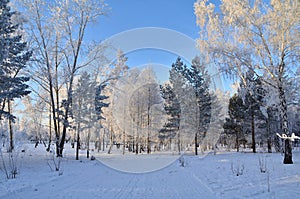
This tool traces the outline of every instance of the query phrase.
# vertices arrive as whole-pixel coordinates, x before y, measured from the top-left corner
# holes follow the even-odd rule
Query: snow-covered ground
[[[216,156],[212,153],[200,156],[186,155],[182,157],[185,166],[183,168],[175,154],[136,155],[130,154],[123,155],[119,154],[108,155],[94,152],[96,160],[92,161],[85,158],[84,150],[81,152],[80,161],[75,161],[75,150],[67,147],[64,159],[61,166],[62,172],[53,171],[54,165],[51,157],[40,144],[37,149],[32,145],[27,145],[25,153],[19,156],[20,169],[16,179],[6,180],[2,172],[0,179],[0,198],[14,199],[23,198],[37,199],[50,198],[60,199],[65,198],[82,198],[86,199],[101,198],[140,198],[185,198],[189,199],[198,198],[300,198],[300,150],[293,150],[294,165],[282,165],[283,156],[279,153],[266,154],[260,153],[255,154],[251,153],[219,152]],[[260,173],[259,160],[266,161],[266,173]],[[238,177],[234,171],[239,168],[242,173]],[[108,165],[122,170],[117,170],[107,166]],[[163,165],[167,167],[159,169]],[[129,173],[125,171],[136,172]]]

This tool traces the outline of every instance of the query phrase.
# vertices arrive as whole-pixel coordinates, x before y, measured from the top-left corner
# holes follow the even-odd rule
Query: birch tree
[[[74,83],[74,79],[80,69],[86,66],[97,58],[85,56],[85,42],[86,31],[89,26],[97,20],[99,16],[106,14],[106,9],[107,5],[102,1],[90,0],[92,1],[79,0],[57,1],[46,2],[39,0],[26,0],[18,2],[26,12],[26,17],[28,21],[28,34],[32,41],[32,48],[34,48],[35,68],[31,73],[36,74],[33,78],[37,85],[48,91],[50,100],[53,121],[56,140],[56,150],[57,156],[61,157],[63,151],[67,130],[70,126],[68,121],[70,114]],[[83,59],[86,57],[90,58],[87,60]]]
[[[139,114],[140,104],[135,102],[137,101],[132,99],[130,104],[130,99],[133,94],[134,90],[136,86],[140,86],[137,80],[141,72],[138,68],[134,68],[129,71],[126,75],[121,78],[115,83],[113,91],[113,99],[111,108],[112,110],[112,114],[114,122],[118,126],[114,128],[123,130],[124,133],[126,129],[132,133],[132,146],[133,152],[135,148],[136,155],[138,153],[140,128],[139,122],[140,124],[140,119]],[[130,119],[130,123],[128,122],[128,118]]]
[[[118,49],[117,52],[117,57],[115,61],[110,65],[108,69],[102,70],[109,75],[105,75],[106,80],[102,80],[101,79],[100,84],[107,84],[110,86],[107,86],[103,94],[110,97],[108,99],[110,106],[104,109],[104,114],[107,119],[107,120],[102,122],[102,126],[106,125],[109,133],[109,138],[110,146],[108,152],[108,154],[110,154],[112,150],[113,144],[114,146],[113,139],[115,136],[114,131],[118,128],[114,116],[113,118],[114,98],[115,92],[118,88],[117,84],[118,84],[119,79],[125,76],[126,76],[129,67],[126,62],[127,62],[128,58],[122,50]],[[109,73],[107,72],[110,71]]]
[[[147,152],[151,153],[151,144],[154,132],[158,131],[156,127],[160,125],[161,119],[160,115],[158,114],[159,110],[162,111],[159,106],[161,103],[161,98],[159,92],[159,87],[156,81],[155,75],[152,69],[149,67],[142,70],[136,69],[130,70],[127,75],[120,79],[116,85],[114,93],[114,101],[112,106],[114,118],[115,118],[122,135],[123,144],[125,143],[125,139],[131,137],[131,141],[135,144],[135,152],[138,153],[138,149],[143,150],[144,146],[147,146]],[[134,149],[133,143],[132,144],[132,149]]]
[[[203,52],[207,52],[210,58],[229,74],[239,76],[247,86],[243,72],[247,68],[255,72],[258,77],[265,83],[268,84],[276,89],[276,94],[280,100],[279,106],[281,119],[282,133],[289,135],[290,134],[288,125],[286,95],[286,88],[284,84],[284,75],[293,76],[294,69],[299,67],[299,53],[300,33],[299,29],[300,9],[298,1],[294,0],[271,0],[268,4],[261,0],[254,0],[250,1],[242,0],[223,0],[219,11],[215,10],[215,5],[205,0],[198,0],[194,5],[194,9],[196,17],[196,22],[200,29],[198,43],[199,48]],[[285,139],[285,147],[284,164],[292,164],[292,152],[290,140]]]
[[[22,104],[23,104],[25,108],[22,112],[22,122],[24,126],[24,130],[27,134],[31,140],[35,140],[36,142],[36,147],[39,143],[43,142],[45,146],[46,145],[45,141],[48,137],[46,129],[47,126],[44,121],[45,121],[45,116],[44,112],[46,111],[45,101],[44,101],[39,98],[36,101],[29,96],[26,96],[26,97],[22,99]],[[49,137],[51,140],[50,135]]]

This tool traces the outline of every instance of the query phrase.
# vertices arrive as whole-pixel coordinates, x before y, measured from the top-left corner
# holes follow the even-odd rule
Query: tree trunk
[[[150,88],[148,88],[149,96],[147,97],[149,97],[148,101],[147,114],[147,154],[150,154],[151,153],[150,138]]]
[[[292,148],[290,140],[286,139],[285,142],[285,148],[284,155],[284,159],[283,163],[286,164],[293,164],[292,155]]]
[[[59,95],[58,80],[56,77],[56,84],[55,86],[51,86],[52,89],[54,89],[55,93],[56,99],[54,99],[54,95],[53,98],[53,104],[52,109],[54,109],[53,114],[57,111],[56,115],[53,115],[54,129],[55,127],[56,136],[56,140],[57,154],[62,154],[62,150],[60,153],[59,147],[60,133],[61,129],[60,126],[60,122],[59,118],[60,118],[59,112],[60,110],[59,99],[60,99]],[[58,65],[56,65],[55,68],[55,74],[58,78]],[[52,85],[53,85],[52,80],[50,80],[51,84]],[[51,99],[52,98],[53,92],[52,90]],[[54,103],[54,100],[57,100],[55,101],[55,105]],[[55,107],[56,105],[56,109]]]
[[[256,153],[256,147],[255,132],[255,118],[254,113],[255,112],[251,111],[251,126],[252,140],[252,147],[253,153]]]
[[[138,154],[138,145],[139,145],[137,141],[136,144],[135,153]]]
[[[100,129],[98,143],[98,152],[100,152],[102,144],[101,143],[101,127]]]
[[[110,132],[109,130],[110,140],[110,146],[108,152],[108,154],[111,154],[111,152],[113,145],[113,136],[112,132],[113,134],[112,127],[111,125],[110,128]]]
[[[135,146],[136,144],[135,150],[136,156],[138,154],[139,140],[138,134],[137,133],[136,139]],[[138,131],[137,130],[137,132],[138,132]]]
[[[10,141],[10,145],[9,152],[12,152],[14,148],[13,135],[12,121],[11,116],[8,118],[9,126]],[[11,104],[10,100],[7,101],[8,109],[8,113],[11,114]]]
[[[287,106],[286,102],[284,89],[282,83],[281,79],[280,77],[278,86],[279,92],[280,105],[281,111],[280,110],[282,122],[281,124],[283,133],[287,135],[287,136],[291,135],[289,134],[288,123],[287,110]],[[292,155],[292,148],[290,140],[286,139],[285,142],[284,156],[284,160],[283,163],[286,164],[293,164]]]
[[[52,116],[55,134],[56,140],[56,154],[59,154],[58,145],[59,145],[60,131],[59,133],[60,129],[58,128],[59,120],[59,115],[58,115],[56,110],[60,109],[59,108],[59,106],[55,107],[55,102],[54,91],[53,80],[52,76],[53,72],[52,73],[51,67],[49,55],[47,48],[46,40],[43,36],[44,34],[42,28],[39,23],[38,31],[42,37],[42,45],[41,47],[45,54],[46,63],[47,73],[47,78],[49,82],[49,86],[50,104],[51,108],[50,111],[52,111]],[[40,19],[41,18],[37,19],[40,20]]]
[[[271,141],[270,132],[270,122],[269,115],[268,113],[268,118],[266,119],[267,127],[267,141],[268,153],[272,153]]]
[[[52,126],[51,111],[51,106],[50,108],[49,112],[50,110],[49,115],[49,139],[48,146],[46,150],[48,153],[50,150],[52,138]]]
[[[180,132],[178,128],[177,138],[178,152],[180,155],[181,151],[181,147],[180,144],[181,146],[180,137]]]
[[[67,130],[67,129],[69,126],[68,122],[69,112],[71,108],[70,106],[72,105],[73,84],[74,79],[77,68],[77,60],[78,58],[81,41],[80,39],[76,52],[74,56],[74,60],[73,64],[71,68],[70,80],[69,85],[67,92],[67,99],[64,109],[65,107],[65,112],[63,120],[63,129],[62,134],[60,140],[58,151],[58,157],[62,157],[64,146]]]
[[[112,149],[113,145],[114,144],[110,144],[109,151],[108,149],[108,154],[111,154]]]
[[[52,74],[51,69],[49,62],[48,53],[46,53],[47,59],[47,74],[49,82],[49,86],[50,102],[51,107],[50,109],[52,112],[52,117],[53,121],[54,129],[56,140],[56,153],[58,156],[59,152],[59,142],[60,136],[59,119],[59,115],[58,115],[56,110],[60,109],[59,108],[59,106],[56,107],[55,105],[56,105],[54,97],[54,88],[51,75]],[[45,43],[44,45],[46,46]],[[43,42],[44,44],[44,41]]]
[[[78,114],[77,129],[77,138],[76,153],[76,160],[79,160],[79,156],[80,142],[80,138],[81,122],[81,114],[82,102],[80,98],[78,98]]]
[[[195,155],[198,155],[198,146],[197,133],[195,133],[195,139],[194,137],[195,147]]]
[[[239,139],[239,133],[237,130],[236,135],[236,144],[237,152],[239,152],[239,144],[240,146]]]
[[[77,131],[77,138],[76,153],[76,160],[79,160],[79,156],[80,142],[80,122],[78,122]]]
[[[123,148],[122,153],[124,156],[125,152],[125,130],[123,130]]]
[[[147,141],[147,154],[150,154],[151,152],[150,139],[149,135],[148,134]]]
[[[132,151],[134,154],[135,150],[135,140],[133,135],[132,144]]]
[[[169,151],[172,151],[172,132],[173,131],[169,130],[169,146],[168,147]]]
[[[180,155],[181,152],[181,145],[180,132],[180,128],[178,125],[177,129],[178,135],[178,149]],[[177,118],[179,122],[180,120],[180,115],[177,115]]]
[[[90,127],[88,130],[87,143],[87,159],[89,159],[89,154],[90,148],[89,143],[90,145]]]
[[[106,150],[105,149],[105,130],[103,127],[103,131],[102,142],[102,151]]]
[[[68,119],[69,105],[66,109],[65,115],[64,117],[64,121],[65,121],[63,125],[63,129],[61,138],[59,143],[58,152],[57,156],[59,157],[63,157],[63,152],[66,135],[67,129],[67,124],[65,124]]]

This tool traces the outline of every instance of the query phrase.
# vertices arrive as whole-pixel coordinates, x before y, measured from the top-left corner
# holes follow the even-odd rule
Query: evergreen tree
[[[12,151],[14,149],[13,138],[13,133],[12,122],[14,122],[15,118],[12,113],[11,105],[11,101],[17,98],[20,98],[29,94],[28,85],[24,84],[30,79],[28,77],[22,76],[18,76],[20,72],[24,69],[32,54],[31,52],[27,50],[27,43],[22,40],[22,35],[18,32],[19,24],[13,23],[12,19],[16,12],[11,11],[9,5],[9,0],[2,0],[0,3],[0,120],[3,119],[2,116],[8,118],[10,139],[10,147],[9,151]],[[4,109],[7,102],[7,110]]]
[[[173,79],[174,84],[175,79],[180,79],[175,83],[178,84],[173,86],[175,89],[179,87],[181,88],[185,88],[185,92],[188,88],[192,88],[196,103],[197,104],[195,108],[190,107],[190,109],[195,109],[194,111],[196,119],[196,123],[195,142],[194,140],[195,146],[195,153],[197,156],[197,148],[199,144],[199,139],[203,140],[205,136],[209,126],[211,115],[211,105],[212,97],[209,90],[210,79],[204,64],[202,64],[199,57],[195,57],[192,61],[192,64],[190,68],[183,64],[183,62],[179,56],[176,61],[172,66],[170,74],[170,79]]]
[[[180,151],[180,136],[179,132],[180,122],[180,114],[181,110],[180,109],[180,105],[179,101],[174,92],[173,89],[169,83],[160,86],[161,95],[164,100],[164,109],[166,113],[168,116],[167,121],[163,127],[164,128],[160,130],[159,138],[162,140],[170,140],[174,138],[177,134],[178,141],[177,139],[178,149],[179,153]]]
[[[188,90],[191,90],[191,86],[187,84],[187,80],[184,76],[186,69],[187,71],[187,66],[183,64],[183,62],[179,56],[175,62],[173,63],[171,68],[169,72],[169,82],[172,94],[174,92],[174,97],[170,98],[173,100],[172,103],[173,108],[175,108],[174,111],[180,113],[177,121],[176,117],[171,118],[171,124],[177,123],[178,127],[177,134],[177,142],[179,151],[184,139],[184,135],[188,135],[190,138],[190,134],[196,132],[195,124],[197,123],[195,117],[194,111],[191,111],[192,107],[195,109],[196,106],[195,99],[193,92],[188,92]],[[169,139],[171,144],[171,139],[176,136],[176,132],[173,131],[173,135],[169,133]],[[163,131],[168,131],[168,125],[170,127],[170,122],[167,122],[165,126],[167,127],[161,130]],[[175,111],[177,105],[178,110]]]
[[[255,76],[253,71],[249,70],[246,74],[246,86],[242,80],[239,92],[239,93],[243,99],[243,101],[245,109],[244,132],[251,132],[252,142],[252,147],[253,153],[256,153],[256,130],[259,128],[263,128],[266,127],[265,124],[265,118],[262,113],[260,107],[263,106],[263,99],[265,94],[265,90],[263,88],[260,78]]]
[[[76,159],[78,159],[78,153],[80,141],[80,133],[86,131],[87,131],[86,143],[87,149],[87,158],[89,158],[89,145],[91,133],[91,129],[94,125],[96,122],[96,117],[94,105],[95,93],[95,83],[92,82],[91,79],[90,75],[86,72],[84,72],[78,81],[78,84],[73,96],[73,116],[77,125],[77,142]]]
[[[210,83],[210,79],[207,70],[205,70],[205,66],[201,64],[200,59],[199,57],[195,57],[192,61],[191,69],[188,71],[187,78],[194,89],[199,109],[199,133],[203,133],[202,134],[201,136],[205,136],[205,131],[206,133],[209,126],[209,125],[211,117],[211,108],[212,96],[210,93],[210,88],[209,90]]]
[[[108,99],[109,97],[102,94],[103,92],[103,91],[107,85],[108,84],[99,84],[101,85],[97,86],[96,90],[95,99],[95,107],[96,115],[98,116],[98,120],[103,120],[107,119],[103,116],[103,112],[102,108],[104,107],[108,107],[109,105],[109,103],[105,103],[104,100]]]
[[[215,153],[217,148],[216,144],[220,138],[220,137],[223,132],[223,127],[225,119],[226,111],[228,106],[227,103],[224,103],[225,97],[224,93],[219,90],[217,90],[211,94],[212,98],[211,103],[211,112],[210,123],[209,128],[205,137],[203,141],[202,142],[202,146],[206,145],[206,149],[209,150],[211,146],[213,148]]]
[[[100,130],[103,128],[101,121],[107,119],[103,116],[103,112],[102,108],[110,106],[109,105],[109,103],[105,103],[104,100],[108,99],[110,97],[103,95],[103,91],[107,85],[108,84],[100,84],[100,85],[96,87],[95,100],[95,109],[97,117],[100,123]],[[99,132],[99,140],[98,151],[100,151],[100,142],[101,144],[100,135],[100,131]],[[103,134],[103,145],[104,143],[104,132]]]
[[[272,147],[271,149],[272,144],[272,140],[274,143],[275,151],[280,152],[281,150],[281,146],[279,138],[276,134],[278,132],[280,132],[280,119],[279,112],[278,108],[274,106],[271,106],[267,108],[267,115],[266,119],[267,129],[266,134],[267,139],[268,151],[270,154],[272,151]]]
[[[224,133],[228,136],[234,135],[235,137],[235,144],[238,152],[239,150],[240,142],[244,140],[245,140],[243,128],[242,124],[245,116],[244,111],[245,109],[242,98],[236,94],[232,97],[231,97],[229,101],[228,112],[229,117],[226,118],[225,121],[223,128],[224,128]]]
[[[28,87],[25,83],[30,79],[24,76],[18,76],[20,72],[24,69],[31,56],[31,52],[27,50],[27,43],[22,40],[22,35],[19,34],[18,29],[20,24],[14,24],[12,19],[16,12],[11,11],[9,5],[9,0],[2,0],[0,3],[0,105],[1,103],[0,112],[0,119],[4,116],[10,120],[14,121],[14,118],[10,111],[10,101],[24,96],[29,94]],[[5,112],[5,105],[6,101],[9,109]]]

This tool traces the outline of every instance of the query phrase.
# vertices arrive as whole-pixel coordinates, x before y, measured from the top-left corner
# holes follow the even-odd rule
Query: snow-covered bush
[[[2,171],[5,175],[7,179],[14,179],[20,173],[21,161],[25,152],[25,150],[21,150],[15,149],[11,151],[5,150],[7,151],[3,151],[3,148],[0,148],[1,159],[0,166],[0,171]]]
[[[259,164],[260,172],[262,173],[266,173],[267,171],[267,164],[266,157],[259,157]]]
[[[51,170],[52,171],[58,171],[60,176],[61,175],[63,174],[62,164],[63,160],[63,157],[59,156],[56,155],[54,147],[52,146],[49,152],[48,158],[47,159],[47,163]]]
[[[179,162],[181,167],[185,167],[185,161],[182,155],[179,159]]]
[[[237,176],[243,175],[244,169],[244,164],[239,162],[238,160],[235,165],[232,161],[231,165],[231,169],[233,174]]]

